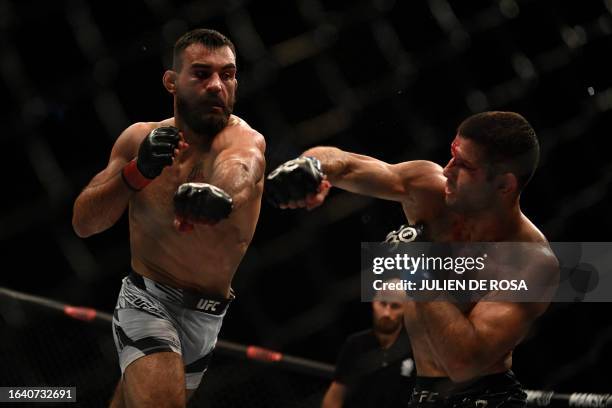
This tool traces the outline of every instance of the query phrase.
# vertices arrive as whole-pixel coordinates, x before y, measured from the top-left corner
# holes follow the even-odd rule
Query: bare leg
[[[125,408],[125,404],[123,396],[122,381],[122,379],[120,379],[111,402],[109,408]]]
[[[171,352],[159,352],[141,358],[135,361],[126,368],[124,375],[122,387],[125,406],[129,408],[152,407],[165,408],[186,407],[185,380],[183,362],[179,354]]]

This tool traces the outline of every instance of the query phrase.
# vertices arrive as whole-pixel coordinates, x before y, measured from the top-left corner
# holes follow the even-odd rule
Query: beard
[[[229,98],[227,105],[219,98],[215,96],[209,96],[191,100],[183,96],[178,91],[176,94],[176,102],[177,112],[188,127],[196,133],[205,136],[214,136],[226,127],[233,109],[234,101],[233,96]],[[214,112],[212,107],[221,107],[222,113]]]
[[[384,317],[377,320],[375,318],[373,323],[374,331],[383,334],[391,334],[398,330],[402,324],[401,320],[393,320],[387,317]]]

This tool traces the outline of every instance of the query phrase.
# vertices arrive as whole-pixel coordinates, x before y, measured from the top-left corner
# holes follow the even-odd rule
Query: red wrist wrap
[[[122,170],[122,177],[127,186],[131,189],[135,191],[140,191],[149,184],[152,180],[145,177],[138,169],[136,164],[136,160],[134,159],[124,166]]]

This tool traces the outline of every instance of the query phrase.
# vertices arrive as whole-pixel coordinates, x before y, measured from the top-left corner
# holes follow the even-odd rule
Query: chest
[[[143,190],[139,193],[135,202],[139,210],[148,213],[156,214],[173,212],[174,208],[173,199],[175,193],[180,185],[191,182],[202,183],[210,183],[213,170],[214,156],[209,153],[192,154],[187,158],[176,160],[174,164],[165,168],[160,175],[156,178]]]

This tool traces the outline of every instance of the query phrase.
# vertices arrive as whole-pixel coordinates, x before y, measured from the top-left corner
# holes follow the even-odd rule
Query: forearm
[[[417,317],[425,329],[430,343],[433,347],[433,351],[451,378],[465,380],[471,372],[478,371],[482,365],[486,365],[482,358],[484,346],[479,340],[479,336],[473,324],[454,304],[444,301],[434,301],[430,302],[415,302]]]
[[[342,406],[342,401],[339,400],[332,395],[331,396],[329,392],[324,396],[324,398],[322,402],[321,408],[341,408]]]
[[[315,157],[321,161],[322,169],[333,186],[355,193],[390,200],[401,201],[406,191],[404,181],[398,167],[368,156],[343,151],[333,147],[316,147],[305,151],[302,155]]]
[[[304,156],[314,157],[321,162],[322,171],[325,173],[332,184],[340,183],[343,175],[347,172],[349,163],[349,157],[350,153],[346,152],[334,147],[319,146],[307,150],[301,155]]]
[[[322,403],[321,408],[341,408],[344,402],[345,386],[338,383],[334,381],[330,386],[327,391],[323,399]]]
[[[127,187],[121,176],[120,170],[105,180],[98,180],[95,178],[81,193],[75,201],[73,209],[73,216],[72,221],[73,227],[78,236],[83,237],[87,237],[105,230],[114,225],[124,212],[134,191]]]

